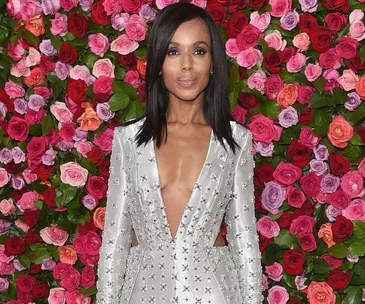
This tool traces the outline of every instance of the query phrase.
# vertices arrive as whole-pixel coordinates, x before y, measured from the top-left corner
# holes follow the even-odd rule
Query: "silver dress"
[[[262,303],[261,263],[254,211],[253,180],[253,168],[254,164],[251,147],[252,135],[246,128],[231,121],[233,136],[242,149],[238,149],[235,154],[227,147],[228,153],[212,134],[205,161],[185,208],[175,237],[172,238],[161,193],[159,176],[153,140],[137,148],[134,138],[142,124],[143,119],[132,124],[116,128],[113,140],[105,222],[99,259],[96,304],[229,304],[253,304]],[[224,214],[226,217],[228,246],[214,246]],[[131,247],[132,236],[133,228],[139,244]]]

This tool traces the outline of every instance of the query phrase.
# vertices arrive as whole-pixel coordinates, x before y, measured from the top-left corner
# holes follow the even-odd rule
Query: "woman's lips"
[[[197,78],[179,78],[177,81],[179,84],[180,85],[184,87],[190,87],[194,85],[197,81]]]

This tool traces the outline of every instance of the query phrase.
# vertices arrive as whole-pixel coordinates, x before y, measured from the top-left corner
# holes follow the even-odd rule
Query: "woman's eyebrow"
[[[197,41],[192,45],[195,45],[204,44],[208,46],[208,43],[204,41]],[[170,44],[178,46],[180,44],[177,42],[171,41]]]

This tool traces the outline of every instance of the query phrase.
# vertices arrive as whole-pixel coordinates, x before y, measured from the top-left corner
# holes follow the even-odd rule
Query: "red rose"
[[[37,167],[34,171],[42,181],[47,181],[52,172],[55,170],[55,166],[53,165],[49,166],[47,165],[41,164],[37,166]]]
[[[39,235],[34,233],[32,229],[29,229],[25,238],[25,242],[28,246],[29,245],[36,243],[42,243],[43,241]]]
[[[242,92],[241,92],[238,97],[240,105],[246,109],[248,110],[252,108],[255,108],[259,106],[259,103],[257,99],[254,95],[248,93]]]
[[[290,274],[291,275],[297,275],[301,273],[302,271],[303,266],[305,262],[305,254],[302,252],[297,251],[296,249],[290,249],[284,251],[284,261],[283,266],[284,270]]]
[[[312,198],[317,196],[319,193],[321,188],[320,183],[320,178],[315,172],[311,172],[305,175],[300,178],[300,183],[302,188],[306,195],[307,195]]]
[[[94,95],[92,100],[93,108],[96,108],[97,104],[101,103],[108,102],[108,101],[110,98],[110,94],[106,93],[98,93],[94,94]]]
[[[28,126],[27,122],[23,119],[15,116],[12,116],[9,121],[9,122],[7,126],[7,132],[10,138],[14,139],[18,141],[24,141],[27,139],[29,132]]]
[[[286,64],[290,59],[290,58],[296,54],[297,53],[297,49],[295,47],[291,46],[288,46],[290,47],[286,47],[282,52],[283,56],[283,60]]]
[[[60,49],[59,54],[58,52],[58,57],[61,62],[64,63],[74,64],[78,57],[77,51],[67,42],[63,42]]]
[[[328,30],[319,28],[315,30],[311,33],[307,33],[310,35],[310,41],[311,39],[313,49],[320,53],[322,53],[326,51],[330,48],[332,41],[332,36],[330,32]]]
[[[313,235],[314,234],[307,234],[309,235],[305,235],[300,238],[300,245],[303,251],[307,251],[310,252],[316,249],[317,247],[316,241]]]
[[[86,153],[87,158],[92,162],[98,165],[98,166],[102,164],[103,160],[103,153],[101,149],[97,146],[93,146],[90,151]]]
[[[250,24],[249,24],[237,35],[236,40],[237,45],[240,50],[245,50],[256,45],[258,40],[262,39],[264,37],[264,33],[254,26]]]
[[[83,14],[76,12],[72,12],[68,17],[68,31],[72,33],[76,38],[82,39],[85,35],[88,28],[88,21],[84,16]]]
[[[31,292],[22,292],[19,288],[17,291],[16,297],[17,295],[17,301],[14,303],[12,304],[19,304],[32,302],[32,296]],[[10,300],[10,304],[12,303]],[[9,303],[8,301],[7,304]]]
[[[55,69],[55,64],[53,60],[50,56],[42,55],[41,54],[40,62],[41,63],[39,63],[42,74],[45,75],[49,72],[53,72]]]
[[[348,64],[349,67],[356,73],[358,73],[360,69],[361,70],[365,69],[365,60],[363,63],[360,58],[360,54],[359,50],[358,50],[355,56],[351,60]]]
[[[314,204],[310,203],[307,199],[303,204],[300,209],[295,210],[298,211],[300,211],[301,215],[305,215],[312,216],[314,212],[315,208]]]
[[[311,14],[309,13],[305,13],[301,15],[300,16],[298,26],[302,32],[309,34],[315,31],[318,27],[317,19]]]
[[[80,276],[81,278],[79,271],[72,266],[70,265],[61,275],[61,277],[60,286],[66,289],[68,290],[66,291],[72,291],[78,288],[80,284]]]
[[[358,126],[354,127],[354,132],[356,132],[360,137],[363,143],[364,146],[365,144],[365,127],[363,126]]]
[[[34,274],[38,273],[42,271],[42,264],[39,264],[31,263],[30,268],[30,273]]]
[[[259,233],[258,236],[259,234],[259,249],[261,253],[263,253],[268,245],[271,243],[272,243],[272,238],[268,238],[264,236]]]
[[[34,285],[38,284],[37,283],[36,279],[34,277],[27,274],[23,274],[14,280],[18,288],[23,292],[31,292],[32,289]]]
[[[226,11],[223,6],[218,3],[208,3],[205,9],[213,18],[218,25],[222,25],[226,18]]]
[[[58,263],[57,263],[53,270],[53,277],[57,280],[61,280],[62,278],[72,266],[73,265],[62,263],[64,262],[60,262]]]
[[[104,178],[104,180],[108,180],[110,173],[109,175],[110,160],[103,160],[102,164],[99,166],[99,170],[100,176]]]
[[[98,24],[103,26],[107,26],[109,22],[109,19],[106,13],[101,1],[98,1],[93,4],[91,8],[91,21]]]
[[[231,38],[235,38],[242,30],[244,27],[248,25],[249,21],[247,16],[240,11],[235,11],[227,21],[226,24],[226,31],[227,35]]]
[[[327,25],[328,29],[334,34],[336,34],[346,23],[347,22],[346,17],[344,14],[337,12],[332,12],[334,13],[330,13],[325,16],[324,21]]]
[[[341,176],[346,173],[350,170],[350,163],[345,159],[341,153],[330,153],[329,158],[329,164],[331,173],[332,173],[336,175]]]
[[[326,202],[335,207],[342,210],[347,208],[349,206],[351,199],[349,195],[342,190],[340,190],[342,189],[338,190],[333,193],[328,194],[326,198]]]
[[[353,38],[349,37],[342,37],[337,39],[336,50],[339,56],[346,59],[350,59],[356,56],[357,52],[357,49],[359,44],[357,40]]]
[[[108,186],[104,179],[102,177],[98,176],[93,176],[89,178],[87,184],[86,183],[86,188],[90,194],[94,197],[98,199],[101,199],[105,197]]]
[[[228,7],[227,5],[227,10],[230,14],[231,13],[237,12],[237,11],[246,7],[246,3],[245,0],[229,0]]]
[[[346,288],[351,279],[351,274],[348,272],[344,272],[338,269],[336,269],[331,272],[331,273],[326,279],[326,281],[333,289],[338,290],[342,290]]]
[[[81,286],[87,289],[88,288],[93,287],[91,286],[95,285],[95,272],[94,267],[87,265],[82,269],[81,278]]]
[[[21,237],[17,236],[11,236],[13,237],[9,237],[4,243],[4,253],[8,256],[14,255],[18,255],[24,253],[25,249],[25,243],[23,239]]]
[[[84,224],[85,225],[79,224],[78,227],[78,235],[84,235],[88,233],[90,231],[97,231],[97,227],[92,223],[94,222],[89,221]]]
[[[255,9],[259,9],[264,6],[267,2],[267,0],[249,0],[247,4],[250,7]]]
[[[281,161],[277,166],[274,171],[273,176],[278,182],[284,185],[290,185],[297,181],[300,177],[302,173],[301,169],[294,165],[290,163],[288,163]]]
[[[349,1],[347,0],[322,0],[322,3],[325,8],[329,10],[341,10],[346,13],[350,12],[349,11]]]
[[[40,283],[42,284],[34,285],[32,289],[33,298],[35,299],[44,298],[48,297],[49,293],[49,288],[47,283],[45,282]]]
[[[313,117],[314,111],[314,109],[312,108],[305,108],[301,113],[298,118],[299,122],[300,123],[305,125],[309,125],[311,122]]]
[[[34,158],[38,158],[42,156],[48,148],[48,143],[49,145],[48,139],[45,137],[33,137],[30,141],[26,147],[27,153],[28,151],[28,156],[33,159]]]
[[[276,51],[268,52],[266,53],[264,57],[264,63],[268,70],[272,73],[278,73],[281,69],[281,64],[282,64],[284,60],[282,51],[278,51],[274,50]]]
[[[140,0],[121,0],[120,2],[125,12],[130,13],[139,13],[139,11],[142,5],[142,1]]]
[[[74,79],[69,78],[68,80],[68,84],[67,91],[69,96],[72,100],[74,102],[78,104],[80,104],[85,101],[87,100],[87,95],[86,91],[87,85],[85,81],[81,79],[74,80]]]
[[[26,209],[24,212],[25,223],[30,227],[34,227],[38,222],[38,220],[39,210],[35,211],[29,210],[31,209]]]
[[[302,300],[297,297],[290,299],[289,304],[302,304]]]
[[[271,164],[267,163],[263,163],[257,167],[254,168],[254,182],[257,187],[264,188],[264,184],[268,182],[273,180],[273,174],[274,170]]]
[[[134,53],[130,53],[126,55],[118,55],[118,60],[122,65],[132,67],[136,66],[137,62],[137,58]]]
[[[281,229],[289,229],[290,225],[292,221],[293,214],[288,212],[283,212],[283,213],[276,221]]]
[[[86,235],[84,235],[82,240],[85,251],[86,254],[92,256],[98,256],[99,254],[99,250],[101,246],[102,242],[100,237],[97,233],[93,231],[89,231]]]
[[[44,200],[45,204],[50,207],[53,208],[57,208],[57,205],[55,203],[55,188],[56,187],[52,186],[48,188],[43,192]]]
[[[331,227],[334,242],[339,243],[337,242],[342,242],[349,238],[352,235],[353,231],[353,224],[350,220],[345,217],[341,215],[336,216],[336,220]]]
[[[305,146],[297,141],[298,140],[294,138],[291,143],[288,149],[288,156],[291,162],[296,166],[300,168],[304,167],[305,165],[309,163],[310,159],[310,155],[311,153],[310,149]]]

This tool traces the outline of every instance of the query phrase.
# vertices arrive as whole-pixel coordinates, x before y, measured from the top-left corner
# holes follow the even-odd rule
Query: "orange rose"
[[[318,282],[312,281],[309,286],[307,290],[307,298],[310,304],[335,304],[336,302],[336,296],[333,292],[333,289],[325,282]]]
[[[99,228],[99,229],[104,230],[104,223],[106,208],[104,207],[98,207],[95,211],[93,217],[94,225]]]
[[[24,78],[24,82],[28,87],[33,86],[38,86],[43,84],[46,80],[44,76],[39,67],[35,67],[31,72],[32,73],[28,76]]]
[[[283,89],[278,93],[277,100],[278,104],[285,108],[291,105],[297,100],[298,96],[298,91],[299,87],[298,83],[294,83],[296,84],[285,84]]]
[[[99,128],[102,122],[102,121],[98,116],[96,112],[94,111],[92,107],[87,107],[89,108],[86,108],[84,113],[77,119],[77,122],[81,122],[80,128],[82,129],[80,130],[88,131],[89,130],[94,131]]]
[[[356,84],[356,89],[355,87],[357,94],[362,98],[360,99],[365,99],[365,75],[361,76]]]
[[[147,60],[145,57],[145,59],[139,60],[137,62],[137,70],[141,76],[143,80],[144,79],[145,79],[146,72],[146,68]]]
[[[332,229],[331,230],[331,225],[330,223],[326,223],[321,226],[318,232],[318,237],[322,238],[325,243],[330,247],[336,244],[333,240]]]
[[[25,28],[30,32],[37,36],[37,37],[44,34],[45,32],[44,22],[43,15],[38,15],[33,17],[27,22],[26,23]]]
[[[327,135],[332,144],[337,147],[341,148],[345,148],[348,144],[348,142],[352,137],[354,133],[353,128],[346,120],[342,115],[337,115],[339,116],[334,117],[333,121],[330,123],[329,128],[328,135]]]
[[[77,254],[73,246],[71,245],[65,245],[60,247],[56,250],[59,252],[59,257],[61,262],[72,265],[76,263],[77,258]]]

